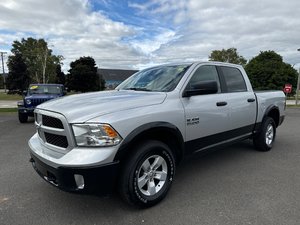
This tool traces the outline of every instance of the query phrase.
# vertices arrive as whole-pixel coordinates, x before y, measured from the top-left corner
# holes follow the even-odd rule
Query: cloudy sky
[[[249,60],[263,50],[274,50],[283,56],[284,60],[298,68],[300,64],[300,52],[296,52],[300,45],[300,0],[294,0],[212,0],[208,1],[200,0],[133,0],[127,1],[119,0],[0,0],[0,51],[10,52],[11,45],[14,40],[30,37],[46,39],[55,54],[64,55],[64,71],[68,69],[70,62],[82,56],[91,56],[96,60],[98,67],[107,68],[129,68],[140,69],[154,64],[177,61],[207,60],[212,50],[233,47],[237,48],[240,54]]]

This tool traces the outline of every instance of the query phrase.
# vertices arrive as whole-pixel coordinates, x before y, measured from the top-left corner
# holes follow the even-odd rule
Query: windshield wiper
[[[152,90],[145,88],[126,88],[123,90],[128,90],[141,91],[152,91]]]

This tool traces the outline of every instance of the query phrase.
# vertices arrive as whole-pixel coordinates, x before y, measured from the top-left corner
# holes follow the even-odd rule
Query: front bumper
[[[19,113],[28,114],[28,116],[29,116],[33,117],[34,115],[34,113],[35,107],[29,108],[22,107],[18,107],[18,111]]]
[[[35,155],[31,153],[30,161],[33,167],[38,174],[46,181],[56,187],[65,191],[77,192],[92,193],[106,194],[110,193],[114,188],[118,172],[119,164],[117,161],[112,163],[99,166],[81,167],[61,167],[55,168],[50,166],[43,162],[39,159]],[[79,175],[83,177],[84,184],[76,182],[75,175],[77,176]]]
[[[114,156],[117,151],[118,147],[116,146],[99,149],[90,148],[76,147],[68,151],[66,150],[58,152],[53,150],[50,146],[47,145],[38,137],[37,132],[28,142],[30,148],[29,150],[33,167],[40,176],[49,183],[63,190],[69,191],[86,192],[95,192],[105,194],[111,192],[115,183],[118,173],[119,163],[113,160]],[[76,177],[80,176],[84,181],[84,188],[76,182]]]

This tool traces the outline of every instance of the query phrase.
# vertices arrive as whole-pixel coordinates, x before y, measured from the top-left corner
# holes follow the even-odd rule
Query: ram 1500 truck
[[[43,179],[62,190],[79,192],[110,191],[116,186],[123,200],[140,207],[148,207],[157,203],[165,197],[172,184],[175,175],[176,167],[185,155],[202,151],[217,146],[245,139],[252,138],[255,146],[259,151],[267,151],[271,149],[274,143],[277,128],[283,121],[285,113],[285,94],[281,91],[270,91],[254,92],[247,76],[242,66],[215,62],[200,62],[196,63],[182,63],[157,66],[137,72],[118,86],[115,90],[74,95],[47,102],[38,106],[35,110],[35,123],[37,132],[29,141],[31,161],[34,168]]]
[[[34,115],[34,110],[36,106],[46,101],[56,98],[61,97],[65,95],[64,86],[61,84],[30,84],[28,90],[23,92],[23,100],[17,103],[18,107],[18,114],[19,122],[22,123],[26,123],[28,119],[28,117],[33,117]]]

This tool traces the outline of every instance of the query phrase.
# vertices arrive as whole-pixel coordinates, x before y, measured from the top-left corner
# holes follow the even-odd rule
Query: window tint
[[[203,81],[217,81],[218,87],[218,92],[220,92],[220,83],[218,75],[218,73],[215,66],[210,65],[206,65],[204,66],[200,66],[195,72],[192,77],[187,86],[188,89],[192,90],[193,88],[193,84]]]
[[[220,67],[223,73],[225,81],[227,86],[228,92],[240,92],[247,91],[247,88],[243,77],[239,69],[230,67]]]

